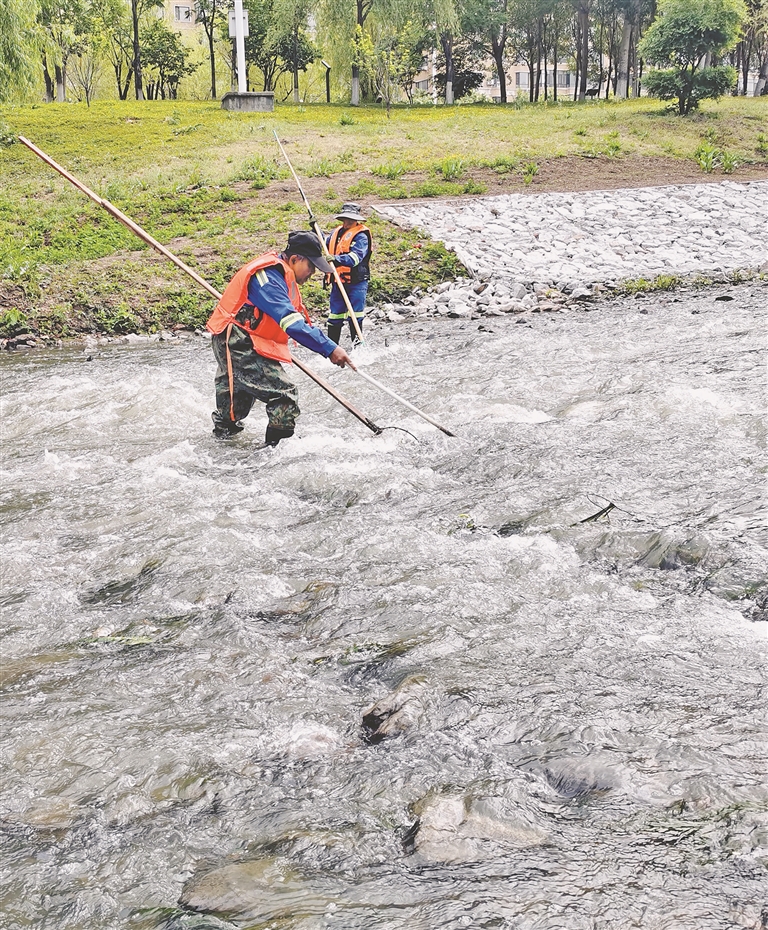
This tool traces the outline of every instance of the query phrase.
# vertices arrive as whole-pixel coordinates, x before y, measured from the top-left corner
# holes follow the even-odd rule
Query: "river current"
[[[265,419],[258,404],[242,436],[227,445],[211,438],[213,358],[204,338],[2,355],[2,751],[0,924],[4,930],[243,930],[436,930],[466,928],[513,930],[715,930],[768,927],[767,546],[765,522],[766,285],[758,283],[604,303],[593,310],[532,316],[371,326],[359,364],[458,435],[446,436],[362,380],[306,352],[299,356],[379,424],[404,427],[375,436],[296,370],[303,412],[295,439],[260,449]],[[390,727],[382,740],[362,728],[363,715],[377,702]]]

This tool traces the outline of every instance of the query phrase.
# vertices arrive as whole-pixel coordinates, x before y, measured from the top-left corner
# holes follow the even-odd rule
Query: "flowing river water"
[[[439,928],[712,930],[768,927],[767,548],[764,520],[767,286],[759,282],[719,289],[604,303],[592,310],[493,319],[371,326],[359,364],[458,434],[449,438],[361,380],[308,354],[300,356],[379,423],[405,427],[375,437],[297,370],[303,411],[296,439],[260,450],[264,421],[260,408],[231,445],[210,437],[214,362],[205,339],[2,355],[2,750],[0,923],[4,930],[221,930],[233,927],[290,930],[434,930]],[[363,730],[363,716],[375,702],[382,733]]]

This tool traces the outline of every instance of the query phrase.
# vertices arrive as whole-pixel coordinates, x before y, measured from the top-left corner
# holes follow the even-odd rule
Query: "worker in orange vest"
[[[310,321],[298,287],[309,280],[316,269],[327,274],[333,270],[324,258],[320,239],[312,231],[290,232],[284,252],[268,252],[252,260],[237,272],[225,290],[206,326],[213,335],[212,345],[217,364],[215,382],[217,410],[213,413],[214,437],[229,438],[243,430],[242,420],[248,415],[255,399],[265,404],[268,418],[265,443],[274,446],[282,439],[292,437],[299,412],[297,388],[286,375],[281,363],[290,363],[289,338],[322,355],[338,366],[356,368],[348,354]]]
[[[335,228],[327,238],[327,247],[348,297],[361,331],[364,317],[366,299],[370,277],[370,263],[372,248],[372,237],[370,229],[364,225],[364,218],[357,203],[344,203],[341,212],[334,217],[342,221],[341,226]],[[328,337],[340,344],[343,323],[348,314],[348,310],[338,286],[334,280],[330,296],[330,310],[328,320]],[[348,320],[349,332],[354,345],[358,340],[352,319]]]

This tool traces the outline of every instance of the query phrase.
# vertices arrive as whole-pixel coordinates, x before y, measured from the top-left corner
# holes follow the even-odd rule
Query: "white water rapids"
[[[301,355],[376,422],[408,428],[374,436],[297,371],[303,412],[295,439],[260,451],[265,416],[257,405],[242,437],[228,445],[210,437],[214,363],[205,340],[2,356],[2,754],[0,923],[4,930],[221,930],[232,927],[349,930],[617,930],[718,930],[768,927],[768,724],[766,720],[765,345],[768,287],[757,283],[705,291],[604,303],[594,310],[516,318],[371,327],[360,364],[459,435],[448,438],[354,375]],[[363,712],[395,691],[401,730],[373,746],[362,739]],[[580,523],[611,502],[616,507],[598,520]]]

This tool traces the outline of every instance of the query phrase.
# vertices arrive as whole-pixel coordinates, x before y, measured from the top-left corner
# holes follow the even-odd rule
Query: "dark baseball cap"
[[[323,251],[320,241],[314,232],[306,231],[296,231],[289,233],[287,246],[285,251],[286,255],[298,255],[307,258],[320,271],[326,274],[333,274],[333,267],[323,256]]]

